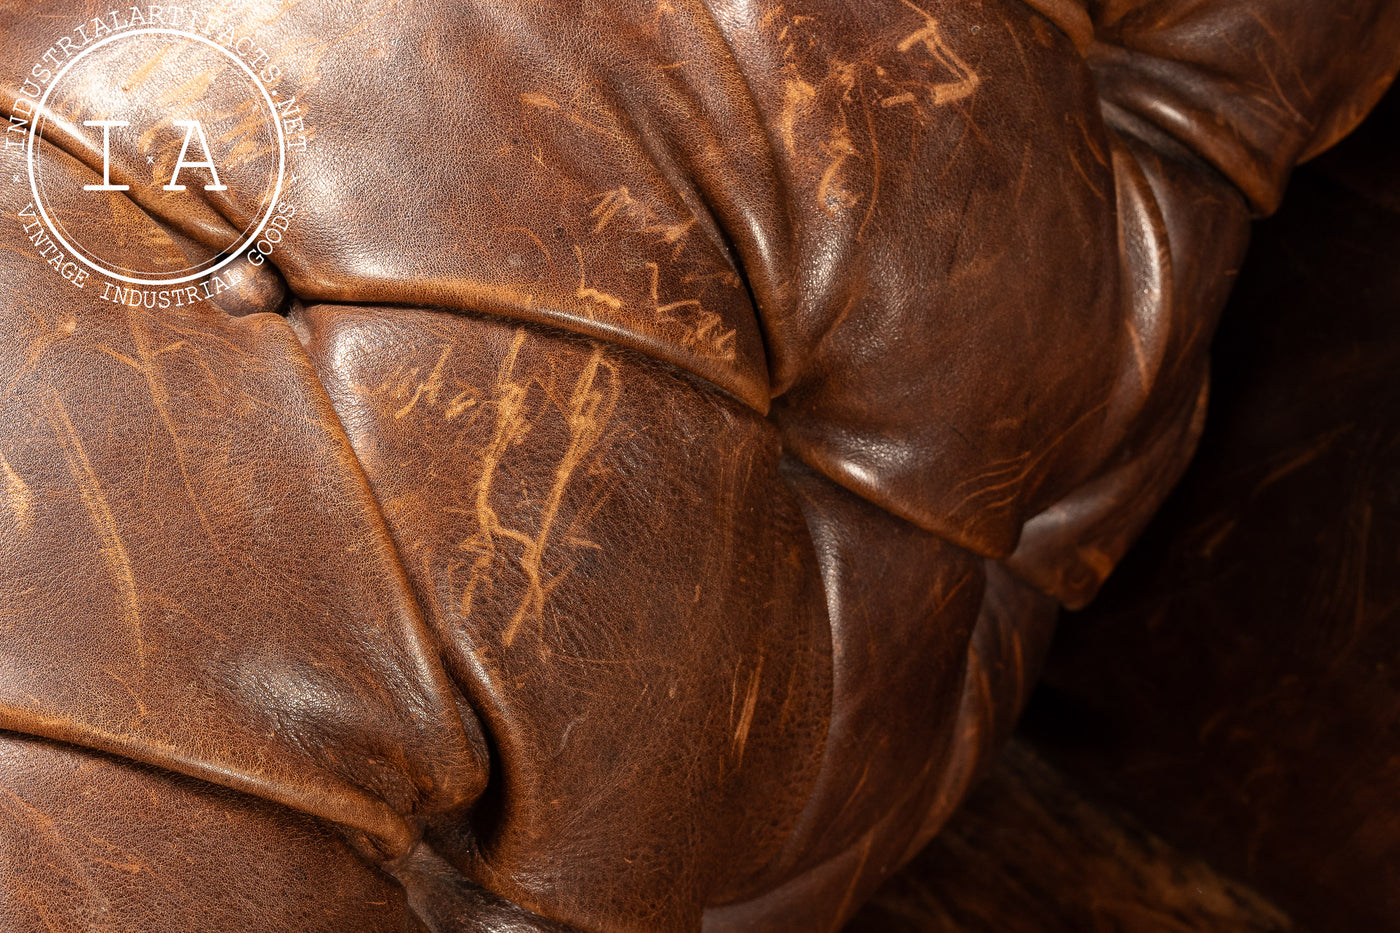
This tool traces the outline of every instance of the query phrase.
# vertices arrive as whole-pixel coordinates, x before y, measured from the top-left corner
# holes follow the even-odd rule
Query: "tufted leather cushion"
[[[237,2],[209,17],[138,8],[231,48],[266,47],[292,145],[280,238],[259,265],[240,258],[227,288],[189,305],[54,276],[25,181],[11,185],[0,271],[0,467],[5,489],[0,545],[0,928],[273,930],[832,929],[938,829],[1021,704],[1060,604],[1085,604],[1184,468],[1203,423],[1207,346],[1255,214],[1274,208],[1293,163],[1327,146],[1361,117],[1400,65],[1400,3],[1383,0],[1067,0],[555,3]],[[103,229],[109,263],[172,269],[207,259],[264,206],[228,190],[161,188],[180,158],[160,134],[114,133],[109,151],[85,124],[131,108],[147,119],[203,119],[235,173],[263,165],[241,96],[212,78],[195,39],[117,41],[139,25],[126,9],[48,0],[6,6],[0,66],[15,127],[75,50],[53,37],[97,17],[116,39],[82,57],[84,78],[49,100],[50,141],[33,155],[46,192],[72,193],[69,225]],[[105,175],[129,187],[78,197]]]

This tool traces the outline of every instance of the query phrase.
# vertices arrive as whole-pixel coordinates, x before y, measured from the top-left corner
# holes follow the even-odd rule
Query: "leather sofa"
[[[1068,0],[552,3],[246,2],[212,11],[40,1],[3,10],[9,200],[0,276],[0,462],[7,512],[0,537],[0,928],[7,930],[832,930],[940,828],[1024,703],[1060,608],[1085,605],[1179,477],[1199,438],[1207,400],[1207,348],[1256,217],[1277,207],[1292,165],[1327,148],[1359,121],[1400,67],[1400,4],[1389,0]]]

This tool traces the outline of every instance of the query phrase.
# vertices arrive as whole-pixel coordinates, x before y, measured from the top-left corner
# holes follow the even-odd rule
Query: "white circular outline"
[[[212,275],[241,256],[245,246],[255,241],[269,222],[279,200],[285,174],[285,137],[275,104],[255,72],[232,51],[203,36],[172,27],[147,27],[138,30],[124,31],[102,40],[83,50],[66,64],[52,79],[39,102],[35,119],[31,125],[26,152],[26,159],[31,189],[39,212],[54,239],[78,260],[101,274],[134,285],[175,285]],[[211,267],[180,278],[140,279],[113,272],[90,259],[64,239],[57,231],[57,226],[47,214],[38,191],[34,162],[34,142],[38,135],[39,122],[47,112],[47,101],[50,94],[68,71],[85,55],[108,43],[144,34],[178,35],[208,45],[235,62],[253,80],[273,116],[279,147],[278,177],[265,216],[251,235],[241,240],[225,259]]]

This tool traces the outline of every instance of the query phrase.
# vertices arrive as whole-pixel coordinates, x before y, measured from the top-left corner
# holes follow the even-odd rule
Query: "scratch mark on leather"
[[[325,55],[335,46],[354,36],[371,32],[396,4],[393,0],[386,3],[363,3],[355,5],[354,25],[329,38],[321,38],[325,33],[316,32],[303,38],[290,38],[283,42],[282,51],[288,60],[295,60],[301,63],[301,84],[308,87],[321,82],[320,64]],[[272,23],[272,18],[257,15],[257,6],[251,12],[256,15],[244,16],[244,30],[250,33],[255,31],[259,22]]]
[[[760,653],[756,666],[750,675],[740,719],[735,732],[732,746],[736,755],[736,768],[741,766],[757,703],[764,660],[764,656]]]
[[[463,413],[476,405],[478,400],[471,394],[471,390],[467,389],[459,393],[450,400],[444,412],[444,420],[453,421]]]
[[[1299,452],[1290,456],[1280,465],[1269,471],[1250,491],[1250,497],[1257,497],[1267,488],[1314,461],[1324,453],[1340,438],[1354,429],[1355,424],[1344,424],[1319,436],[1310,444],[1306,446]]]
[[[936,602],[926,611],[926,617],[932,619],[940,618],[956,596],[969,584],[974,582],[978,577],[970,571],[960,575],[952,585],[948,587],[948,581],[940,579],[932,595],[936,598]]]
[[[1081,134],[1082,139],[1098,164],[1104,168],[1110,168],[1110,159],[1101,142],[1096,137],[1083,114],[1077,114],[1073,119]]]
[[[1031,451],[1025,450],[1013,457],[990,463],[980,471],[965,478],[952,487],[951,492],[958,492],[981,484],[989,480],[1006,476],[1011,478],[975,490],[969,494],[968,500],[989,492],[1004,488],[1009,485],[1017,483],[1025,477],[1033,464]]]
[[[140,360],[139,364],[126,360],[145,378],[152,404],[172,445],[186,497],[204,532],[206,540],[218,547],[218,536],[202,505],[202,496],[197,494],[190,476],[184,443],[169,407],[169,394],[154,358],[185,345],[184,341],[177,341],[152,354],[147,332],[138,325],[138,318],[134,316],[129,321],[129,329]]]
[[[881,107],[884,109],[907,104],[913,104],[917,101],[915,95],[911,92],[905,92],[884,98],[880,102]]]
[[[1312,125],[1310,120],[1294,105],[1283,88],[1274,70],[1269,63],[1266,51],[1257,47],[1254,51],[1254,60],[1266,77],[1274,95],[1257,95],[1256,99],[1279,115],[1304,126]],[[1282,50],[1289,47],[1266,20],[1256,12],[1248,14],[1271,39],[1275,48]],[[1313,101],[1313,94],[1295,64],[1294,69],[1296,84],[1303,92],[1309,103]],[[1290,61],[1291,56],[1285,53],[1283,57],[1286,62]]]
[[[261,159],[276,157],[275,136],[262,132],[265,116],[259,104],[248,98],[234,107],[211,114],[211,122],[234,118],[238,120],[228,130],[217,135],[214,140],[222,147],[224,161],[234,166],[244,166]],[[314,129],[307,127],[306,134],[308,140],[314,138]],[[259,141],[264,134],[269,137],[266,141]]]
[[[140,855],[106,839],[87,832],[81,825],[68,820],[58,821],[35,807],[9,787],[0,787],[0,811],[6,825],[18,828],[29,849],[36,848],[34,842],[42,842],[44,849],[53,856],[43,862],[43,873],[50,882],[59,885],[68,898],[77,887],[85,889],[87,904],[83,913],[99,915],[109,912],[110,902],[93,878],[88,864],[103,865],[128,874],[138,874],[149,866]],[[54,903],[47,897],[30,897],[31,890],[24,892],[26,901],[44,921],[47,928],[56,931],[73,929],[69,923],[60,923],[48,909]],[[111,857],[105,858],[92,851],[93,846],[104,851]],[[27,861],[37,867],[39,861],[32,856]],[[4,843],[6,834],[0,833],[0,843]]]
[[[503,233],[514,232],[522,234],[532,242],[543,257],[551,273],[555,270],[555,260],[553,254],[540,237],[528,227],[516,225],[508,225],[495,228],[491,231]]]
[[[112,577],[118,587],[123,622],[132,634],[138,659],[143,670],[146,663],[146,653],[137,592],[129,556],[90,460],[64,406],[56,393],[51,391],[48,397],[49,419],[55,430],[70,472],[78,488],[82,502],[87,510],[94,530],[102,544],[100,549]]]
[[[539,108],[556,110],[560,109],[560,105],[548,96],[538,93],[522,93],[519,97],[522,103]]]
[[[23,379],[32,371],[51,345],[73,333],[76,328],[76,321],[71,328],[68,321],[56,327],[51,326],[37,308],[26,306],[40,332],[31,339],[26,350],[24,365],[16,368],[7,387],[7,391],[12,393]]]
[[[657,236],[664,244],[676,246],[676,255],[679,256],[682,248],[681,244],[698,221],[693,217],[678,223],[666,223],[658,212],[632,195],[627,186],[621,186],[593,197],[600,202],[590,210],[590,217],[596,218],[592,234],[600,234],[620,214],[630,219],[639,234]]]
[[[8,787],[0,787],[0,813],[5,813],[7,825],[24,828],[23,834],[32,845],[37,841],[47,842],[47,847],[70,866],[72,871],[62,873],[69,875],[70,882],[81,882],[87,889],[88,896],[94,904],[101,904],[103,900],[92,880],[59,831],[51,817],[37,810]],[[37,907],[44,898],[37,898],[30,902]],[[50,915],[45,911],[46,926],[50,921]],[[45,867],[52,873],[54,867],[51,863]],[[54,925],[53,929],[67,928]]]
[[[865,868],[872,850],[876,829],[873,829],[866,833],[862,840],[860,857],[854,870],[839,907],[833,916],[838,917],[845,917],[850,907],[852,899],[863,877]]]
[[[1012,649],[1013,669],[1013,675],[1016,686],[1016,709],[1020,709],[1026,698],[1026,690],[1029,685],[1026,673],[1022,633],[1020,629],[1013,626],[1009,634]]]
[[[568,119],[573,123],[589,131],[605,137],[615,144],[624,142],[623,134],[616,128],[610,129],[606,128],[576,112],[569,112]],[[612,114],[605,114],[611,118]]]
[[[14,518],[16,527],[21,531],[27,530],[30,524],[30,512],[32,500],[32,494],[27,483],[14,471],[4,454],[0,452],[0,468],[4,471],[7,503]]]
[[[834,215],[840,210],[854,205],[860,196],[838,186],[833,192],[832,187],[836,175],[841,169],[848,158],[856,153],[850,137],[844,128],[839,128],[823,146],[824,150],[832,157],[819,181],[817,191],[817,200],[829,215]]]
[[[868,780],[878,753],[888,745],[888,736],[882,735],[862,769],[860,777],[846,795],[840,806],[830,820],[832,824],[839,823],[852,807],[859,803],[862,791]]]
[[[114,673],[110,671],[103,671],[110,677],[118,682],[127,692],[135,703],[139,714],[143,718],[148,715],[148,709],[137,692],[133,690],[125,680]]]
[[[491,494],[497,468],[510,447],[529,430],[530,425],[523,412],[523,404],[529,387],[513,381],[514,368],[521,348],[526,338],[526,330],[520,329],[516,334],[498,373],[496,399],[490,403],[496,407],[497,417],[492,440],[482,455],[482,468],[475,487],[475,509],[478,529],[471,538],[461,544],[458,548],[478,551],[459,602],[459,611],[463,618],[470,616],[474,595],[481,580],[489,572],[496,553],[495,539],[499,530],[498,518],[491,504]]]
[[[596,445],[609,425],[619,392],[616,378],[609,378],[606,387],[600,391],[594,388],[600,368],[606,368],[612,376],[612,365],[604,362],[602,348],[596,346],[572,391],[568,421],[570,440],[555,470],[551,491],[541,509],[538,533],[533,538],[517,532],[503,530],[502,534],[519,541],[525,546],[519,562],[528,580],[528,587],[503,635],[504,646],[510,647],[526,617],[539,618],[550,591],[564,578],[562,574],[546,584],[543,579],[543,562],[554,522],[558,516],[564,493],[576,469]]]
[[[789,157],[797,157],[796,125],[799,118],[805,115],[816,98],[816,90],[811,84],[795,76],[790,76],[785,82],[783,107],[778,122],[780,133]]]
[[[600,203],[590,212],[590,216],[596,218],[596,223],[592,232],[596,235],[604,229],[621,208],[632,206],[635,202],[626,186],[611,190],[600,196]]]
[[[717,313],[705,309],[702,302],[697,299],[684,299],[662,304],[659,295],[659,278],[660,268],[657,263],[646,263],[650,276],[650,297],[657,324],[679,324],[688,331],[681,338],[686,348],[710,357],[732,361],[736,356],[735,344],[736,330],[723,328],[723,318]],[[696,320],[693,325],[672,316],[671,312],[685,308],[694,308]]]
[[[594,301],[604,305],[615,311],[621,310],[624,305],[623,301],[615,296],[591,287],[587,286],[582,251],[580,247],[576,245],[574,251],[578,261],[580,273],[580,282],[575,296],[581,299]]]
[[[1012,458],[992,464],[987,469],[960,482],[953,488],[955,492],[994,478],[1009,477],[974,490],[965,495],[956,508],[961,509],[997,491],[1007,491],[1004,497],[987,501],[979,507],[985,512],[998,512],[1013,504],[1028,491],[1026,485],[1035,470],[1055,453],[1064,442],[1085,423],[1098,416],[1107,408],[1108,403],[1106,399],[1087,409],[1042,446],[1038,453],[1026,450]]]
[[[651,25],[653,29],[659,29],[663,17],[676,15],[676,10],[670,0],[658,0],[651,21]]]
[[[1065,151],[1071,164],[1075,171],[1094,195],[1101,201],[1107,201],[1107,195],[1095,181],[1089,175],[1076,156],[1072,148],[1067,148]]]
[[[435,404],[442,385],[442,371],[445,363],[453,348],[449,345],[444,347],[438,360],[427,380],[418,384],[412,396],[402,408],[395,412],[393,416],[395,420],[400,420],[414,409],[420,399],[425,396],[428,404]]]
[[[941,105],[955,103],[973,94],[980,85],[980,78],[951,48],[941,34],[937,20],[926,11],[908,0],[902,0],[903,4],[924,18],[925,22],[922,27],[904,38],[897,47],[900,52],[906,53],[918,45],[922,45],[940,65],[955,75],[955,80],[931,84],[929,89],[934,105]]]
[[[836,184],[837,175],[851,156],[860,156],[851,136],[845,107],[841,107],[841,122],[832,128],[828,138],[822,145],[822,150],[830,159],[818,183],[817,192],[817,201],[830,216],[855,205],[861,196]],[[856,85],[858,65],[844,64],[835,67],[836,76],[839,86],[843,103],[849,104]]]

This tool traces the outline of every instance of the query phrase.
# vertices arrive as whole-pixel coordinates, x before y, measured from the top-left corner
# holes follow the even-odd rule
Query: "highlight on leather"
[[[46,0],[0,6],[0,79],[6,111],[0,297],[0,928],[7,930],[834,930],[938,830],[1016,720],[1062,606],[1087,603],[1187,465],[1208,407],[1208,344],[1255,215],[1277,204],[1290,167],[1354,126],[1400,67],[1400,2],[1378,0],[992,0],[617,0],[609,3],[239,0],[212,9]]]

